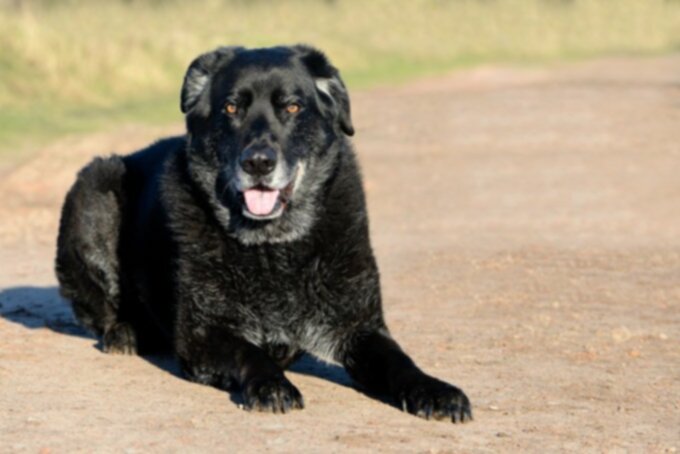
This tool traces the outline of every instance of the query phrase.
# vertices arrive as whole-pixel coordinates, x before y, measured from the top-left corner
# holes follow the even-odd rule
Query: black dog
[[[303,398],[282,370],[304,352],[344,366],[352,378],[368,392],[391,395],[404,410],[422,417],[462,422],[472,418],[469,400],[460,389],[422,373],[391,337],[383,319],[378,272],[369,240],[367,213],[357,162],[348,138],[353,132],[348,94],[338,72],[320,51],[304,46],[261,49],[221,48],[198,57],[188,68],[181,94],[181,109],[186,115],[187,135],[158,142],[147,149],[125,157],[97,158],[82,170],[66,198],[61,218],[56,265],[62,294],[71,301],[78,320],[101,337],[104,351],[115,353],[150,353],[171,350],[178,356],[187,378],[223,389],[241,388],[247,408],[277,412],[303,407]]]

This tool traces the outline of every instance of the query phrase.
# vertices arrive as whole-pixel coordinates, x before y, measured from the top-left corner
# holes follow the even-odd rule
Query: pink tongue
[[[248,210],[253,214],[261,216],[270,214],[273,210],[279,197],[279,190],[248,189],[243,193]]]

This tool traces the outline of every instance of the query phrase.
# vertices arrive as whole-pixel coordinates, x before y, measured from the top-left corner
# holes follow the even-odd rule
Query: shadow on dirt
[[[68,335],[94,339],[88,332],[77,324],[66,301],[60,296],[56,287],[26,287],[3,288],[0,292],[0,316],[4,319],[31,329],[46,328],[58,333]]]
[[[69,303],[59,295],[58,287],[35,287],[26,286],[0,289],[0,317],[13,323],[18,324],[30,329],[46,328],[60,334],[92,339],[94,348],[101,350],[101,344],[95,337],[78,325],[72,314]],[[308,355],[303,355],[298,361],[293,364],[290,370],[296,373],[318,377],[332,382],[342,386],[352,387],[352,381],[343,368],[338,366],[325,364]],[[181,372],[176,360],[170,355],[155,355],[143,357],[151,364],[176,376],[181,378]],[[236,403],[242,403],[239,395],[232,394],[232,400]]]

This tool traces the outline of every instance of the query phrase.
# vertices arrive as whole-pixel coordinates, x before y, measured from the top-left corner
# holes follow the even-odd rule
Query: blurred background
[[[99,130],[122,122],[159,123],[179,120],[178,92],[185,67],[197,54],[223,44],[240,44],[251,47],[287,43],[310,43],[326,51],[353,89],[399,82],[423,75],[434,74],[485,63],[533,64],[606,55],[640,55],[661,53],[680,49],[680,0],[419,0],[291,0],[285,1],[243,0],[0,0],[0,159],[64,134]]]

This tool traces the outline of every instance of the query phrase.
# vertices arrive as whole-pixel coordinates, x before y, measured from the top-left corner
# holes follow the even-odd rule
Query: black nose
[[[272,172],[276,165],[277,159],[276,151],[269,147],[254,147],[250,146],[244,150],[241,155],[240,164],[243,170],[247,173],[254,176],[263,176]]]

